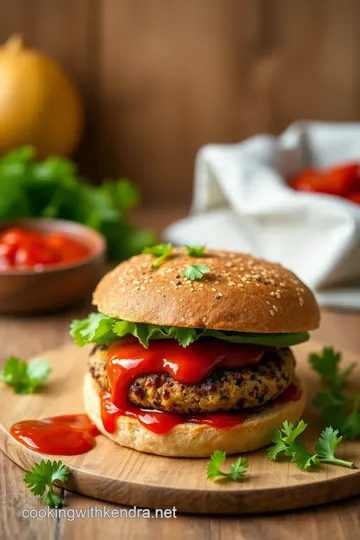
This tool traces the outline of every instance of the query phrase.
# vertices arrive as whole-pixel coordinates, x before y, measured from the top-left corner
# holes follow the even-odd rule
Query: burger
[[[79,346],[89,345],[89,371],[85,376],[83,393],[86,412],[102,433],[116,443],[139,451],[166,456],[189,457],[207,457],[217,448],[230,453],[248,452],[270,444],[273,429],[280,427],[285,420],[295,422],[301,417],[305,403],[305,393],[295,371],[295,359],[290,347],[307,340],[309,331],[319,326],[319,310],[312,292],[291,272],[276,264],[244,254],[195,248],[166,248],[162,245],[153,250],[161,256],[156,259],[151,253],[138,255],[119,265],[103,277],[92,296],[98,311],[81,320],[72,321],[71,334]]]

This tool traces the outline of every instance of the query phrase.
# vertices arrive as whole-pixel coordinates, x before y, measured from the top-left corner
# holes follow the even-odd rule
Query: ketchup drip
[[[229,428],[244,421],[244,415],[240,413],[221,413],[211,414],[181,415],[150,409],[143,409],[130,404],[127,397],[128,390],[133,381],[141,375],[152,373],[170,373],[174,379],[184,384],[196,384],[208,377],[217,368],[237,368],[257,364],[261,359],[266,349],[260,346],[250,345],[241,345],[223,342],[216,340],[204,340],[193,344],[187,348],[183,348],[175,340],[150,342],[148,349],[144,349],[135,338],[130,337],[115,342],[110,346],[107,356],[106,367],[112,390],[111,394],[102,390],[100,394],[102,419],[105,430],[113,434],[116,429],[116,421],[119,416],[124,416],[135,418],[148,429],[158,434],[165,434],[177,425],[188,422],[193,423],[210,425],[217,428]]]
[[[18,441],[32,450],[51,455],[75,455],[84,453],[92,449],[95,445],[95,436],[99,434],[99,431],[86,414],[79,414],[77,415],[68,415],[58,416],[41,420],[27,420],[16,423],[10,427],[10,434]]]

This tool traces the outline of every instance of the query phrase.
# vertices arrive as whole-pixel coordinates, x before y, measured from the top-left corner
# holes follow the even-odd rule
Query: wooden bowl
[[[104,238],[97,232],[79,223],[62,220],[38,219],[22,219],[7,221],[0,221],[0,231],[5,229],[14,227],[44,232],[62,232],[75,239],[79,240],[90,248],[91,254],[86,258],[76,263],[51,267],[40,272],[29,270],[0,271],[0,314],[28,314],[38,312],[52,311],[68,306],[84,297],[91,292],[105,271],[105,259],[106,251]]]

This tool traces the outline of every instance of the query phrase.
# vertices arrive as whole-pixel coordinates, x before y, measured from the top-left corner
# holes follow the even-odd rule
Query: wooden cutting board
[[[207,480],[206,469],[207,459],[187,459],[167,458],[145,454],[116,445],[100,434],[95,448],[86,454],[60,458],[72,470],[66,488],[95,498],[133,506],[155,508],[176,508],[181,512],[221,514],[236,514],[266,512],[298,508],[337,500],[360,493],[360,471],[335,466],[323,465],[315,472],[304,472],[288,462],[269,462],[263,450],[249,454],[249,468],[245,479],[240,483],[221,480],[216,482]],[[43,391],[37,395],[20,396],[4,385],[0,383],[0,447],[13,461],[26,470],[46,456],[31,451],[13,439],[7,431],[14,422],[25,419],[39,419],[57,415],[83,412],[82,393],[83,376],[86,370],[86,352],[71,345],[41,355],[51,363],[53,370]],[[308,394],[308,405],[303,418],[310,424],[306,433],[309,444],[319,437],[322,428],[318,413],[311,405],[311,399],[318,390],[319,384],[317,375],[308,368],[307,358],[309,351],[320,351],[324,344],[312,342],[295,347],[295,352],[298,362],[298,373],[305,381]],[[341,445],[339,457],[355,461],[360,468],[360,442],[346,442]],[[354,360],[360,363],[360,359],[351,354],[344,354],[344,366]],[[354,385],[360,387],[360,364],[353,377]],[[234,455],[228,459],[228,464],[236,460]]]

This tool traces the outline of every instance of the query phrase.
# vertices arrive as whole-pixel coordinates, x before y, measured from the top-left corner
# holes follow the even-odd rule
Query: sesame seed
[[[277,294],[273,291],[271,291],[270,294],[271,296],[275,296]]]
[[[161,289],[156,289],[156,293],[160,293],[161,291]]]
[[[219,299],[224,295],[220,292],[219,292],[215,295],[215,299]]]
[[[277,311],[278,313],[278,308],[274,305],[272,306],[276,313]]]
[[[281,297],[281,295],[279,291],[276,291],[275,294],[276,298],[280,299]]]
[[[193,292],[195,290],[194,287],[190,287],[190,291]]]
[[[228,286],[234,286],[235,284],[235,282],[233,281],[229,281],[228,284]]]
[[[276,315],[275,314],[273,310],[270,310],[271,317],[272,316]]]
[[[217,289],[215,288],[211,288],[213,289],[211,290],[215,292]]]

